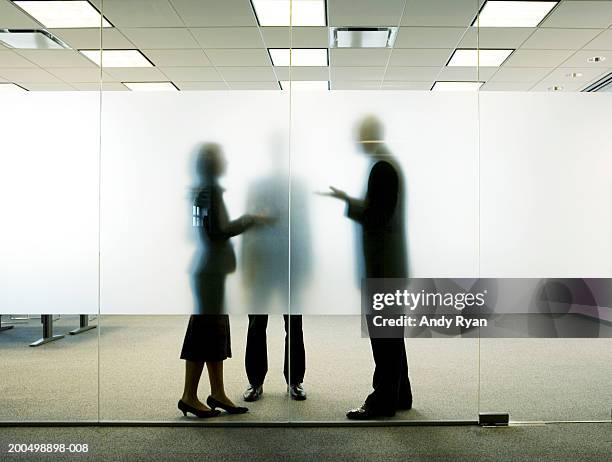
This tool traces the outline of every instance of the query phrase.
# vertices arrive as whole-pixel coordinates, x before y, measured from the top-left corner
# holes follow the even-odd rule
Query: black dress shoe
[[[288,390],[292,399],[298,401],[306,400],[307,396],[305,391],[301,383],[297,383],[299,384],[295,384],[288,386]]]
[[[384,411],[364,405],[359,408],[353,409],[348,411],[346,415],[348,419],[355,420],[371,420],[383,417],[393,417],[396,413],[393,411]]]
[[[263,393],[263,386],[261,385],[257,386],[253,385],[249,385],[249,387],[247,388],[243,394],[243,400],[249,402],[253,402],[258,400],[262,397]]]
[[[179,399],[178,406],[179,410],[182,411],[184,416],[187,416],[187,412],[193,414],[199,418],[208,418],[215,417],[220,415],[220,411],[211,409],[207,410],[202,410],[189,405],[183,401]]]
[[[221,402],[211,396],[207,397],[207,405],[213,409],[219,408],[224,410],[230,414],[242,414],[248,412],[248,408],[244,407],[236,406],[231,406]]]

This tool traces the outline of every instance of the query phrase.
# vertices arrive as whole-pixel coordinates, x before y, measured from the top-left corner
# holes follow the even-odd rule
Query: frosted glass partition
[[[285,93],[264,91],[224,92],[207,91],[179,93],[136,93],[108,92],[104,94],[102,115],[101,292],[101,314],[189,314],[194,312],[194,299],[190,284],[192,272],[200,250],[193,215],[194,189],[199,186],[195,160],[206,143],[215,143],[223,151],[227,164],[226,173],[220,180],[230,218],[236,218],[246,212],[273,215],[278,220],[270,227],[273,238],[278,239],[277,249],[286,255],[288,215],[281,216],[267,204],[252,200],[252,189],[261,179],[272,175],[286,181],[289,157],[288,98]],[[227,306],[231,312],[245,313],[252,308],[245,301],[241,237],[231,239],[238,258],[237,272],[227,279]],[[276,270],[276,278],[286,281],[288,270],[286,263]],[[288,203],[288,185],[276,195]],[[287,305],[275,304],[279,311]],[[266,306],[264,312],[273,308]]]
[[[3,94],[0,115],[0,209],[2,213],[2,238],[0,242],[0,312],[15,314],[92,314],[98,311],[98,208],[99,144],[99,95],[95,93],[59,92]]]
[[[299,188],[309,191],[311,197],[309,211],[312,227],[311,242],[292,242],[292,266],[299,266],[302,253],[298,251],[302,245],[309,247],[315,276],[298,288],[292,283],[292,297],[297,289],[303,291],[301,303],[291,304],[292,311],[313,314],[360,314],[359,292],[361,273],[359,230],[346,216],[344,202],[317,195],[313,192],[329,191],[329,185],[342,189],[355,198],[364,196],[370,162],[357,141],[357,126],[364,116],[374,115],[384,127],[384,142],[403,170],[405,185],[406,224],[410,275],[414,277],[471,277],[477,275],[477,196],[478,174],[477,97],[476,93],[449,93],[386,91],[343,91],[314,94],[295,92],[292,97],[292,153],[291,162],[293,193]],[[300,213],[300,209],[292,211],[292,217]]]
[[[480,96],[481,274],[485,277],[563,277],[612,277],[612,138],[609,134],[612,118],[612,94],[569,93],[563,94],[482,92]]]

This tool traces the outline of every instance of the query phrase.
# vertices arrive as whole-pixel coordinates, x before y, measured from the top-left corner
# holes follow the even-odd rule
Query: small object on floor
[[[207,397],[207,405],[213,409],[219,408],[225,410],[229,414],[242,414],[248,412],[248,408],[239,406],[231,406],[224,403],[216,399],[211,396]]]
[[[299,384],[293,384],[288,387],[290,395],[292,399],[298,401],[302,401],[307,399],[307,396],[302,384],[298,383]]]
[[[261,385],[257,386],[253,385],[249,385],[249,387],[247,388],[243,394],[243,400],[249,402],[253,402],[258,400],[262,397],[263,393],[263,386]]]
[[[182,411],[184,416],[187,416],[187,412],[193,414],[199,418],[208,418],[215,417],[220,415],[220,411],[211,409],[205,410],[199,409],[189,405],[180,399],[178,402],[178,409]]]
[[[393,417],[396,413],[393,411],[383,411],[364,404],[360,407],[355,409],[349,410],[346,415],[348,419],[355,420],[371,420],[383,417]]]

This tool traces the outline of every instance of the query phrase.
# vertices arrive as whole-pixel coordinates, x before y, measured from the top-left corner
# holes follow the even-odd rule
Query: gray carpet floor
[[[178,359],[187,320],[184,316],[105,316],[98,320],[99,328],[33,349],[27,345],[41,335],[40,322],[35,320],[0,333],[0,421],[144,420],[173,422],[185,420],[175,407],[182,390],[184,363]],[[413,410],[398,414],[394,419],[419,420],[476,420],[479,411],[508,411],[514,421],[610,420],[612,405],[612,339],[482,339],[435,338],[406,340],[415,399]],[[343,421],[345,411],[361,403],[369,391],[373,364],[368,340],[360,337],[359,317],[309,316],[304,319],[307,365],[305,384],[309,397],[304,403],[288,400],[282,372],[283,332],[282,317],[272,316],[268,328],[269,373],[266,381],[264,399],[250,405],[250,412],[242,416],[222,416],[217,421]],[[243,364],[247,319],[238,315],[231,318],[233,358],[225,362],[226,390],[237,402],[247,382]],[[56,332],[63,333],[77,326],[78,318],[64,316],[56,324]],[[201,399],[207,398],[209,387],[205,375],[200,386]]]
[[[462,427],[389,427],[363,428],[99,428],[2,428],[0,432],[0,460],[52,461],[65,460],[92,461],[197,461],[202,460],[225,461],[264,461],[277,460],[300,461],[473,461],[609,461],[612,455],[612,424],[554,424],[539,426],[498,428]],[[87,454],[7,454],[8,442],[37,443],[85,443],[89,446]]]

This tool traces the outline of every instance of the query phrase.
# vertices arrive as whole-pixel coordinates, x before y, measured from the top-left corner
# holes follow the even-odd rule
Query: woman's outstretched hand
[[[348,195],[343,191],[336,188],[332,186],[329,187],[331,191],[327,192],[316,192],[316,194],[323,196],[331,197],[343,200],[347,200],[348,199]]]

